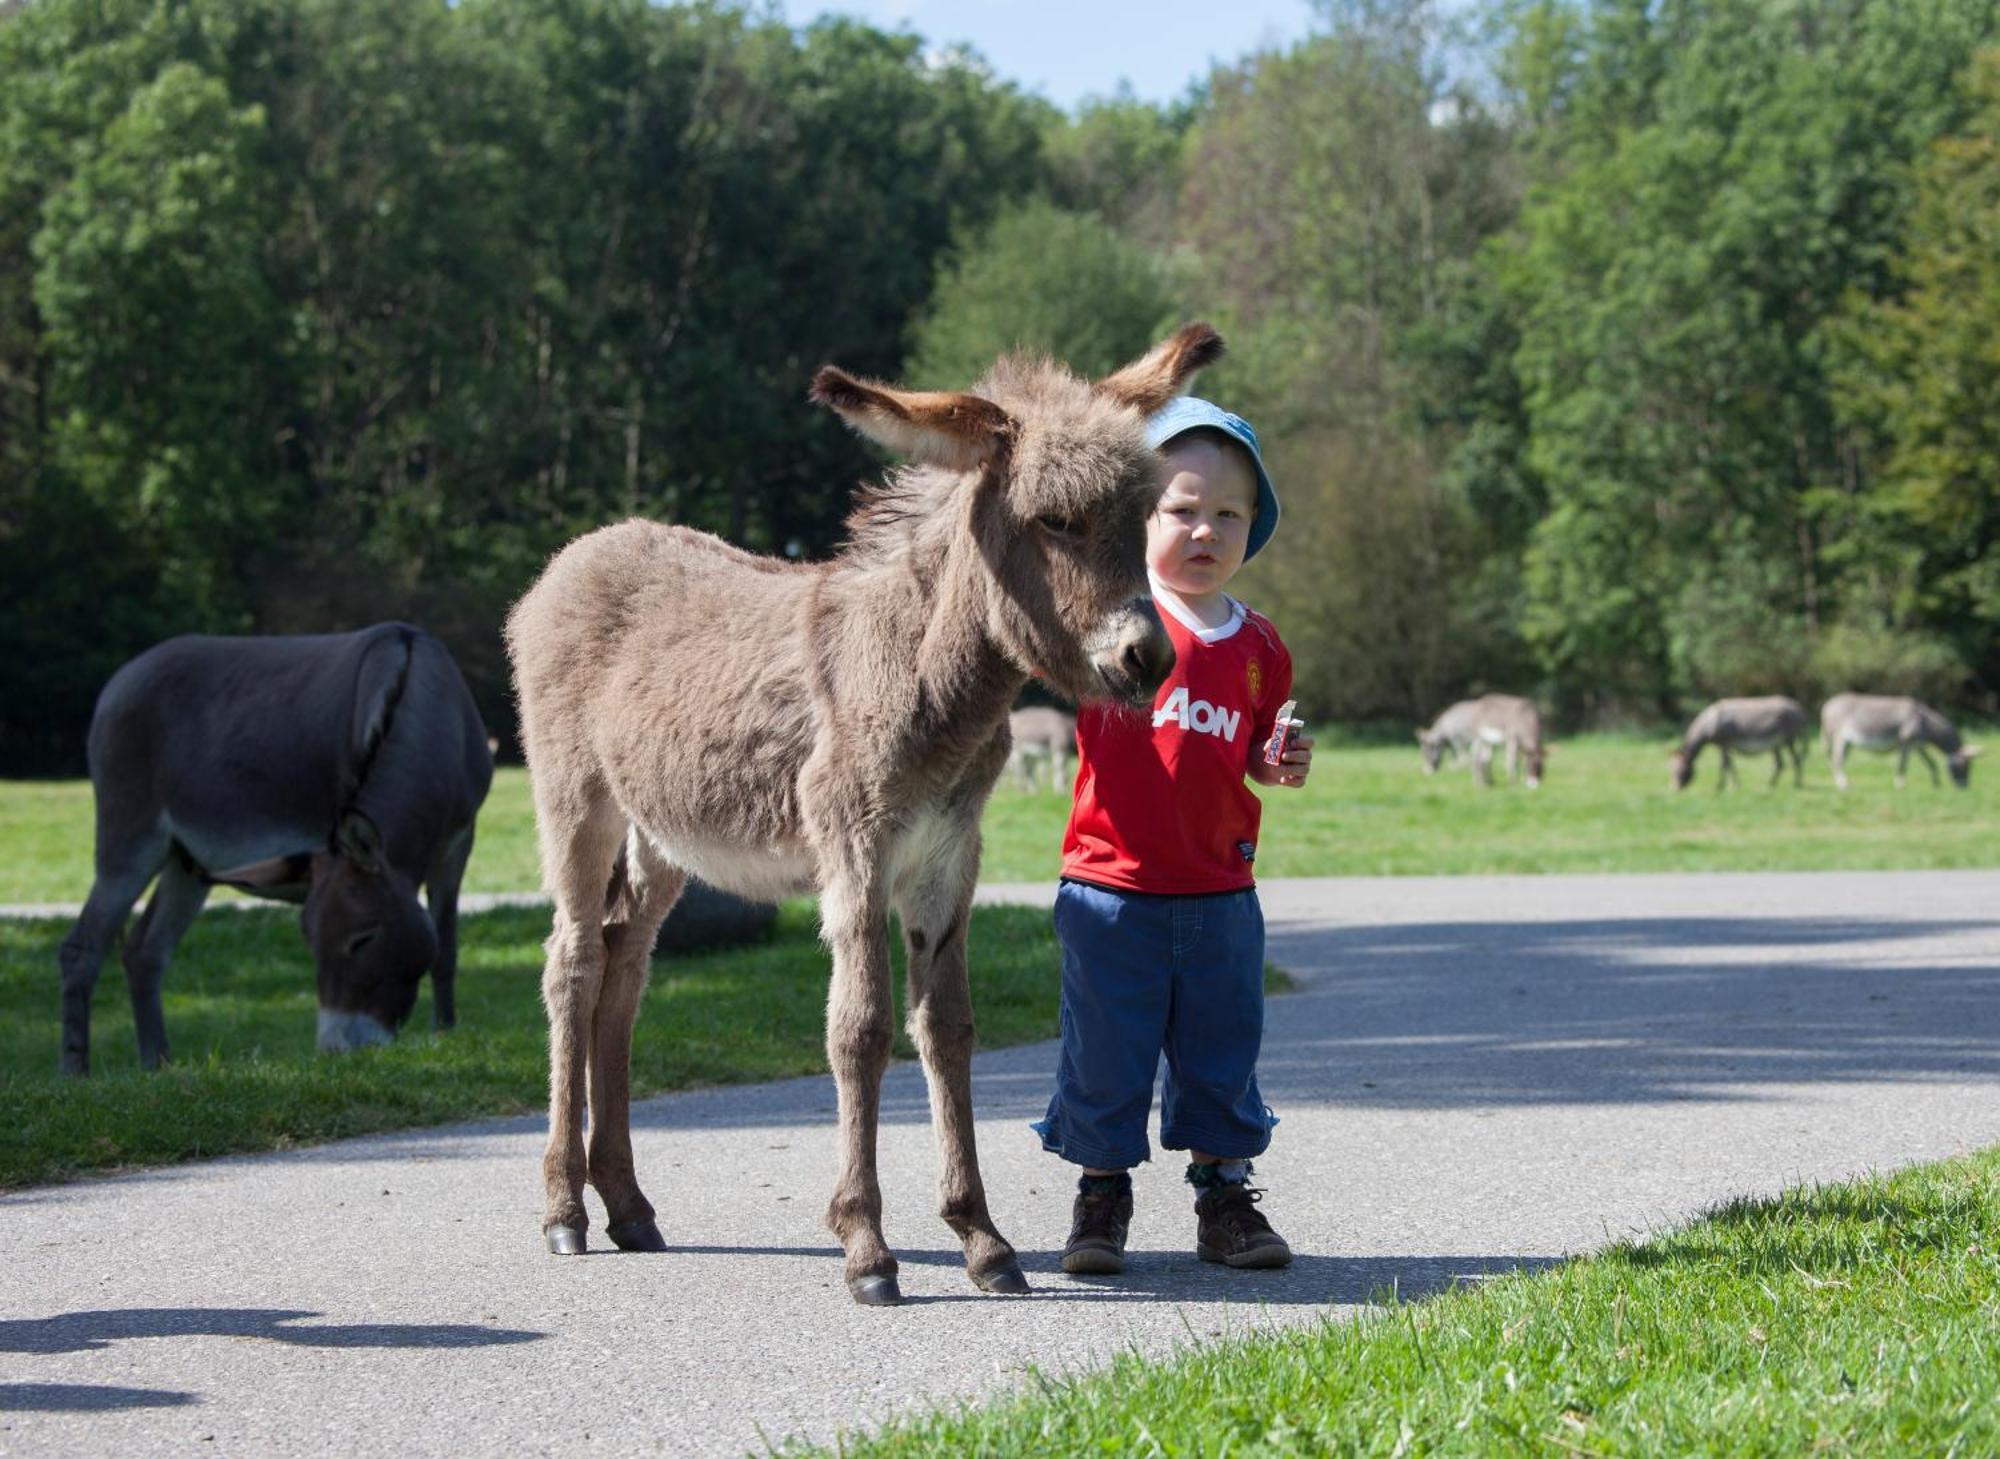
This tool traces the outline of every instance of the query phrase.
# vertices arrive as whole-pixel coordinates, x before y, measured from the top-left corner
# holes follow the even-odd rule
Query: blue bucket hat
[[[1203,428],[1216,429],[1246,448],[1257,479],[1257,502],[1246,545],[1245,561],[1254,556],[1274,534],[1280,514],[1280,503],[1262,459],[1256,434],[1247,421],[1207,400],[1190,396],[1178,397],[1149,418],[1146,424],[1147,441],[1156,451],[1188,431]]]

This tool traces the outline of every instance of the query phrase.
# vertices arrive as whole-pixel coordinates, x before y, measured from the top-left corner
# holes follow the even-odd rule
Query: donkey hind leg
[[[606,953],[603,983],[591,1028],[589,1060],[589,1097],[588,1178],[607,1208],[607,1234],[621,1250],[662,1251],[667,1247],[655,1221],[655,1212],[638,1185],[631,1142],[629,1062],[633,1028],[649,976],[651,951],[661,923],[680,897],[687,873],[667,863],[636,828],[626,837],[625,876],[614,883],[603,931]]]
[[[845,1275],[851,1295],[862,1305],[892,1305],[901,1301],[897,1261],[887,1248],[881,1227],[882,1202],[876,1160],[880,1089],[894,1034],[885,908],[875,868],[856,867],[857,857],[829,872],[821,896],[822,933],[833,953],[827,1017],[827,1053],[837,1090],[840,1170],[824,1220],[846,1252]]]
[[[627,823],[601,786],[557,804],[558,797],[537,780],[534,787],[545,880],[556,902],[542,986],[550,1033],[550,1131],[543,1164],[545,1192],[544,1235],[551,1253],[580,1254],[586,1250],[587,1217],[581,1195],[588,1171],[583,1138],[587,1063],[592,1028],[603,987],[606,963],[605,903]]]
[[[145,1069],[155,1069],[167,1060],[168,1050],[160,990],[168,960],[207,899],[209,887],[186,855],[178,850],[169,856],[144,913],[126,942],[123,959],[132,1004],[140,1062]]]
[[[1011,1245],[998,1233],[989,1212],[976,1152],[970,1069],[975,1033],[967,964],[967,934],[974,872],[968,868],[962,875],[940,880],[898,898],[907,962],[907,1028],[923,1062],[940,1159],[940,1215],[962,1242],[970,1278],[983,1291],[1014,1296],[1030,1290]]]
[[[59,1068],[64,1074],[88,1075],[91,1004],[103,959],[133,906],[168,856],[171,841],[164,827],[151,828],[142,836],[129,840],[109,833],[100,818],[94,882],[79,918],[58,951],[61,974],[62,1038]]]

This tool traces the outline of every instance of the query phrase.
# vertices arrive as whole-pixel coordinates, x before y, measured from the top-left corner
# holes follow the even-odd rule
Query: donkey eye
[[[1056,536],[1066,538],[1076,538],[1082,535],[1082,525],[1073,519],[1055,514],[1043,514],[1036,518],[1037,523],[1045,530]]]

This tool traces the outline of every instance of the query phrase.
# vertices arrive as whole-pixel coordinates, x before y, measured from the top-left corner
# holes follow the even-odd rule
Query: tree
[[[1561,150],[1556,174],[1526,208],[1503,270],[1521,337],[1515,360],[1530,424],[1525,459],[1551,501],[1530,549],[1528,631],[1545,667],[1599,705],[1665,711],[1676,696],[1728,685],[1696,655],[1732,636],[1727,621],[1759,615],[1771,640],[1811,639],[1838,616],[1848,591],[1820,508],[1841,478],[1850,444],[1828,380],[1829,324],[1846,289],[1879,293],[1908,202],[1908,164],[1960,107],[1952,80],[1997,13],[1987,0],[1770,7],[1744,0],[1643,6],[1608,2],[1592,8],[1573,106],[1627,119],[1597,146]]]
[[[1865,563],[1877,588],[1857,604],[1882,631],[1942,634],[1989,687],[2000,683],[2000,409],[2000,52],[1988,49],[1969,67],[1964,88],[1972,112],[1964,128],[1933,143],[1916,166],[1916,193],[1899,258],[1900,289],[1878,300],[1851,294],[1841,342],[1848,350],[1840,380],[1845,404],[1868,429],[1873,474],[1859,495],[1851,531],[1873,538]]]
[[[1020,349],[1048,354],[1087,376],[1103,375],[1145,351],[1171,322],[1174,307],[1161,263],[1147,250],[1130,242],[1097,217],[1067,212],[1039,197],[1003,212],[942,267],[927,312],[916,329],[910,377],[929,386],[964,388],[1002,352]]]
[[[1425,717],[1463,686],[1517,687],[1521,656],[1514,642],[1520,526],[1511,543],[1496,535],[1514,510],[1468,490],[1455,453],[1479,422],[1467,404],[1506,391],[1485,383],[1489,336],[1506,336],[1479,307],[1479,249],[1512,218],[1515,194],[1506,134],[1467,89],[1446,85],[1435,55],[1443,31],[1427,3],[1328,5],[1329,33],[1212,77],[1209,106],[1192,130],[1179,213],[1192,258],[1188,290],[1226,331],[1232,355],[1204,386],[1249,417],[1272,444],[1288,514],[1273,547],[1252,566],[1245,587],[1294,637],[1302,695],[1315,710],[1359,717]]]

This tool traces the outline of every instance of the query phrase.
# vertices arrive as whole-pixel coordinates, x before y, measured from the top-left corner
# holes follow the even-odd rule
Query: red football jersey
[[[1151,712],[1089,704],[1078,715],[1079,771],[1064,847],[1063,876],[1121,890],[1175,894],[1229,892],[1250,886],[1262,804],[1245,781],[1253,756],[1261,754],[1277,713],[1292,689],[1293,664],[1270,621],[1234,602],[1231,622],[1213,631],[1183,620],[1162,596],[1154,599],[1176,653],[1175,668],[1157,696]]]

